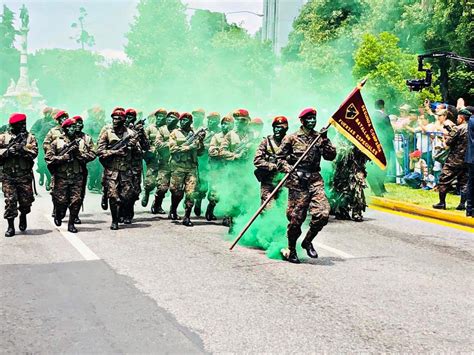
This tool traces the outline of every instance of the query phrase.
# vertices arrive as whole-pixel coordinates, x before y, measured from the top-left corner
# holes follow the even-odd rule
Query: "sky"
[[[80,48],[71,37],[76,34],[76,30],[71,28],[71,24],[76,21],[79,16],[79,7],[85,7],[88,13],[86,20],[87,31],[95,37],[96,44],[92,49],[109,58],[126,59],[123,47],[126,42],[124,35],[129,30],[129,24],[133,21],[137,0],[24,0],[20,1],[14,0],[4,0],[0,5],[6,4],[18,18],[20,6],[24,3],[29,10],[30,20],[30,31],[28,37],[29,53],[42,48],[60,48],[69,49]],[[212,11],[226,12],[241,11],[251,11],[259,14],[263,13],[263,0],[181,0],[191,8],[208,9]],[[261,27],[262,18],[249,13],[227,14],[228,21],[239,24],[253,34]],[[193,10],[188,10],[188,14],[192,16]]]

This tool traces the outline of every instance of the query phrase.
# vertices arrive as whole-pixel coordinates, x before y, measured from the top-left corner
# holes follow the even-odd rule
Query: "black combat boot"
[[[14,218],[10,218],[9,220],[8,218],[8,227],[6,232],[5,233],[5,237],[13,237],[15,235]]]
[[[108,201],[107,194],[103,193],[102,195],[101,202],[101,207],[103,210],[107,210],[108,208]]]
[[[194,212],[194,213],[196,217],[200,217],[202,212],[201,207],[202,203],[202,199],[199,199],[195,201]]]
[[[306,237],[301,244],[302,248],[306,250],[307,254],[310,258],[318,258],[318,254],[314,248],[311,241]],[[309,232],[308,233],[309,235]],[[312,238],[311,239],[312,241]]]
[[[142,207],[146,207],[147,206],[149,201],[150,191],[146,189],[145,188],[143,199],[142,197],[141,203]]]
[[[55,225],[59,227],[62,223],[62,219],[64,218],[65,214],[65,212],[63,212],[57,208],[55,208],[54,211],[55,211],[54,220]]]
[[[172,220],[178,220],[180,219],[177,213],[177,208],[181,199],[181,197],[174,194],[172,194],[171,199],[171,205],[169,214],[168,218]]]
[[[459,205],[456,208],[456,210],[462,211],[466,210],[466,203],[467,197],[465,193],[461,193],[461,197]]]
[[[118,219],[119,209],[118,205],[114,204],[110,204],[110,209],[112,218],[112,222],[110,228],[112,230],[118,230],[119,228],[119,223]]]
[[[74,220],[74,224],[82,224],[82,221],[81,220],[77,215]]]
[[[214,214],[214,209],[216,205],[215,202],[209,202],[208,206],[207,207],[205,217],[207,221],[213,221],[217,220],[216,216]]]
[[[439,203],[432,206],[435,209],[441,209],[445,210],[446,208],[446,201],[445,203],[446,196],[446,192],[439,192],[439,198],[440,202]]]
[[[132,223],[133,213],[133,205],[122,206],[121,210],[123,214],[123,223],[127,225]]]
[[[68,224],[68,231],[72,233],[77,233],[78,231],[75,226],[74,224],[77,217],[70,213]]]
[[[190,218],[192,207],[186,207],[185,209],[185,213],[182,224],[185,226],[190,227],[194,226],[195,225],[191,222]]]
[[[298,257],[296,250],[297,249],[290,249],[289,254],[287,260],[288,261],[291,263],[300,264],[301,262]]]
[[[163,192],[159,191],[157,192],[156,192],[154,201],[151,207],[151,213],[154,214],[163,214],[167,213],[163,210],[162,206],[162,202],[165,196],[165,195]]]
[[[27,218],[25,213],[21,213],[19,219],[19,227],[20,231],[25,231],[27,228]]]
[[[231,217],[227,216],[224,216],[223,220],[222,221],[222,225],[228,227],[232,226],[231,225]]]
[[[291,263],[299,264],[300,262],[296,250],[296,244],[297,240],[301,233],[301,229],[299,227],[295,227],[293,228],[288,228],[287,236],[288,238],[288,245],[289,253],[287,257],[287,261]]]

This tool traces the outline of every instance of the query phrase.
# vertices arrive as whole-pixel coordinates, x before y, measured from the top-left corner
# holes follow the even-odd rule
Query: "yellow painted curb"
[[[474,228],[474,218],[465,216],[448,211],[442,210],[437,210],[430,208],[428,208],[417,205],[390,199],[377,197],[374,196],[369,199],[371,205],[391,210],[403,212],[420,216],[427,217],[444,221]]]

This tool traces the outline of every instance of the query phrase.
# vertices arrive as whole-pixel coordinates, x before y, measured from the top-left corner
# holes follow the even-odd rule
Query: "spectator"
[[[433,177],[428,174],[428,166],[426,162],[422,157],[422,153],[420,150],[416,150],[409,154],[410,162],[410,168],[411,172],[404,177],[405,183],[412,188],[417,189],[421,188],[428,189],[432,188]]]
[[[468,124],[467,141],[467,146],[465,159],[468,169],[468,183],[466,201],[466,216],[474,217],[474,107],[469,106],[465,108],[471,114],[469,120]]]
[[[446,204],[445,200],[448,189],[454,182],[456,179],[461,195],[461,200],[459,204],[456,208],[458,210],[464,210],[467,194],[467,168],[464,162],[467,146],[467,121],[469,118],[470,112],[466,110],[461,110],[457,118],[457,126],[452,128],[448,128],[445,121],[444,128],[447,132],[445,142],[446,146],[449,147],[449,151],[439,179],[438,189],[439,193],[439,203],[434,205],[433,208],[438,209],[446,209]]]

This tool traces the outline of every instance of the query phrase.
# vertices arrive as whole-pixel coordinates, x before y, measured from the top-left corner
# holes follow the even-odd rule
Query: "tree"
[[[83,50],[84,50],[86,46],[91,47],[95,45],[95,40],[94,36],[89,34],[85,29],[85,19],[88,15],[86,10],[84,7],[80,7],[79,12],[80,10],[80,15],[77,22],[72,23],[71,26],[73,28],[78,28],[79,30],[79,34],[75,37],[71,37],[71,38],[76,40],[76,43],[80,44],[82,49]]]
[[[14,46],[15,37],[17,32],[13,26],[14,14],[6,5],[3,5],[3,10],[2,15],[0,15],[1,20],[0,23],[0,64],[1,62],[0,71],[0,95],[4,93],[8,86],[10,79],[17,79],[19,72],[19,51]]]

